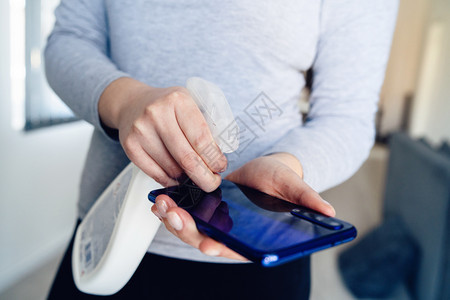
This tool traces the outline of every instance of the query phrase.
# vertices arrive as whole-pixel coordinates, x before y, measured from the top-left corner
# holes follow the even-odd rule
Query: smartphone
[[[158,195],[165,194],[172,198],[178,206],[184,208],[194,219],[199,231],[224,244],[238,253],[252,261],[266,267],[275,266],[310,254],[317,251],[353,240],[356,236],[357,232],[354,226],[339,219],[326,216],[314,211],[271,196],[251,188],[235,184],[224,179],[219,188],[212,192],[206,193],[190,181],[182,185],[150,191],[148,198],[153,203]]]

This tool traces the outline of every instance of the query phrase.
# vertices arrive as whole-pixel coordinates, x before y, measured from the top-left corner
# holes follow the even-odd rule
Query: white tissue
[[[186,87],[202,113],[209,127],[215,141],[223,153],[230,153],[236,150],[239,146],[239,129],[227,100],[224,94],[220,88],[214,84],[199,77],[190,77],[186,83]]]

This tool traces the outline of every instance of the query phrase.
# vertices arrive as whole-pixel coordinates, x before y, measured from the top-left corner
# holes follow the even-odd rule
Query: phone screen
[[[292,247],[300,243],[323,237],[334,233],[343,226],[339,220],[321,215],[301,208],[302,215],[293,213],[300,211],[299,206],[290,203],[246,187],[240,186],[228,181],[224,180],[219,188],[211,193],[206,193],[193,184],[189,184],[152,191],[149,195],[149,199],[153,201],[160,194],[167,194],[181,207],[188,211],[195,219],[199,219],[213,228],[247,245],[249,248],[264,252],[275,252],[280,249]],[[321,226],[317,224],[317,219],[336,226]]]

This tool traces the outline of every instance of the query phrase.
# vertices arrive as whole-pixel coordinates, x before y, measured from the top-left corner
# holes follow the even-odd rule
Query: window
[[[11,73],[12,89],[11,89],[13,105],[12,119],[13,127],[17,129],[29,130],[73,121],[77,119],[70,110],[54,93],[48,85],[46,80],[42,55],[46,40],[54,25],[54,11],[60,0],[10,0],[11,44]]]

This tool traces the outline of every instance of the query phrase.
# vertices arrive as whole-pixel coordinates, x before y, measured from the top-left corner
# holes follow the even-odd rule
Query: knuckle
[[[193,144],[194,148],[204,152],[205,151],[209,149],[210,151],[214,151],[214,145],[212,140],[210,140],[208,132],[200,128],[200,129],[196,135],[193,140]]]
[[[132,123],[130,132],[134,135],[141,136],[143,135],[144,122],[140,119],[137,119]]]
[[[122,143],[122,146],[125,152],[130,156],[131,156],[130,159],[133,159],[135,151],[137,146],[135,142],[132,138],[128,137],[127,138],[126,137]]]
[[[181,97],[184,97],[188,95],[189,95],[189,93],[187,89],[181,86],[176,86],[172,88],[172,93],[175,93],[173,94]]]
[[[181,87],[173,87],[169,93],[167,94],[166,99],[169,103],[173,104],[183,101],[189,97],[189,93],[185,88]]]
[[[146,119],[148,119],[152,121],[155,120],[156,114],[156,110],[158,110],[158,104],[157,104],[150,106],[150,105],[145,107],[144,111],[144,115]]]
[[[175,90],[171,92],[170,92],[169,96],[171,99],[175,99],[177,100],[183,97],[181,92],[179,90]]]
[[[197,167],[200,163],[200,160],[196,154],[197,153],[190,152],[183,155],[180,160],[180,167],[181,165],[182,169],[187,170],[193,172]]]

